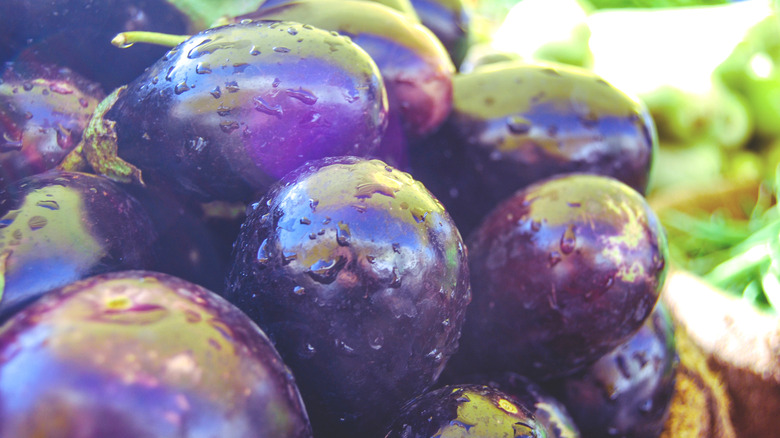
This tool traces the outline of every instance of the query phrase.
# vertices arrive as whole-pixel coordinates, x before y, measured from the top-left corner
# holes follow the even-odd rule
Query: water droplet
[[[173,72],[175,68],[175,66],[170,66],[167,71],[165,78],[167,81],[171,81],[173,76]]]
[[[562,259],[562,258],[561,254],[556,251],[552,251],[549,255],[548,259],[550,267],[552,267],[559,263]]]
[[[215,88],[210,91],[210,94],[216,99],[221,97],[221,90],[219,86],[216,86]]]
[[[358,90],[356,89],[351,89],[347,90],[343,93],[345,98],[348,103],[353,103],[360,99],[360,94]]]
[[[33,88],[34,87],[32,83],[25,82],[22,87],[26,91],[31,91]]]
[[[250,49],[250,55],[255,56],[260,55],[261,53],[261,52],[256,46],[252,46]]]
[[[311,212],[315,212],[317,207],[319,203],[319,200],[315,199],[310,199],[309,202],[310,209],[313,211]],[[327,224],[329,222],[330,217],[325,219],[328,220],[328,222],[324,222],[323,220],[323,224]]]
[[[285,47],[277,46],[279,47],[273,47],[273,51],[279,53],[289,53],[290,51],[290,49]]]
[[[188,51],[187,57],[191,59],[196,59],[204,55],[212,53],[218,50],[234,48],[239,48],[249,46],[251,43],[247,40],[228,40],[222,41],[223,37],[220,35],[216,35],[213,39],[207,38]]]
[[[371,264],[374,264],[376,259],[376,257],[370,255],[366,255],[365,257],[367,261]]]
[[[33,114],[30,112],[28,111],[24,113],[24,118],[28,120],[32,119],[33,118]]]
[[[293,293],[300,296],[305,294],[305,290],[303,287],[299,286],[295,286],[293,289]]]
[[[237,83],[237,81],[227,81],[229,82],[225,82],[225,89],[230,93],[234,93],[239,91],[240,89]]]
[[[294,27],[289,27],[287,30],[287,32],[291,35],[297,35],[298,33],[297,29],[293,28]]]
[[[532,220],[530,226],[531,224],[531,230],[534,232],[538,232],[541,228],[542,225],[540,221]]]
[[[275,78],[272,84],[273,89],[274,88],[276,88],[280,85],[281,81],[279,78]]]
[[[301,225],[309,225],[311,224],[311,220],[306,217],[301,217],[299,221]]]
[[[375,331],[369,335],[369,345],[372,349],[377,350],[381,349],[383,345],[384,339],[383,334],[379,331]]]
[[[34,231],[42,228],[47,224],[47,220],[45,217],[39,216],[32,216],[28,221],[28,225],[30,229]]]
[[[219,124],[221,130],[225,133],[229,134],[239,128],[239,123],[236,121],[224,121]]]
[[[511,133],[519,135],[523,135],[529,133],[532,126],[530,122],[526,119],[519,116],[516,115],[507,117],[507,127]]]
[[[88,107],[89,103],[85,98],[82,97],[78,99],[78,101],[81,107],[86,108]]]
[[[556,69],[552,68],[546,68],[542,70],[545,73],[552,76],[561,76],[559,72]]]
[[[351,234],[348,224],[339,221],[338,226],[336,238],[337,242],[340,246],[349,246],[350,242]]]
[[[332,219],[328,216],[327,216],[322,220],[322,224],[325,225],[329,224],[330,223]]]
[[[185,309],[184,314],[186,322],[191,323],[196,323],[201,321],[202,319],[201,315],[197,312],[194,311],[190,309]]]
[[[306,359],[313,357],[316,352],[315,348],[312,344],[308,343],[304,343],[299,353],[299,357]]]
[[[256,97],[252,100],[254,100],[255,108],[256,110],[267,114],[279,117],[283,117],[283,110],[280,104],[272,105],[260,97]]]
[[[639,407],[639,409],[640,413],[645,414],[650,414],[653,409],[653,400],[651,399],[646,399]]]
[[[233,66],[233,73],[236,74],[242,73],[249,67],[249,63],[234,63]]]
[[[291,97],[296,99],[308,105],[312,105],[317,102],[318,98],[310,91],[299,87],[298,89],[289,89],[285,90],[286,94]]]
[[[315,233],[309,233],[308,237],[309,237],[310,240],[315,240],[317,236],[317,234]]]
[[[560,240],[560,249],[563,254],[571,254],[574,250],[576,246],[576,236],[574,230],[574,225],[570,224],[566,229]]]
[[[21,240],[23,238],[23,234],[21,229],[15,229],[12,234],[13,238],[17,240]]]
[[[409,211],[417,223],[423,223],[426,219],[429,212],[422,209],[418,207],[412,207]]]
[[[56,201],[52,200],[44,200],[36,202],[36,205],[50,210],[57,210],[60,208],[59,205]]]
[[[397,288],[396,289],[401,287],[401,278],[399,274],[397,267],[393,267],[392,271],[392,275],[389,287],[393,288]]]
[[[230,114],[232,110],[232,108],[224,106],[223,104],[220,104],[218,108],[217,109],[217,113],[219,116],[224,117]]]
[[[178,83],[174,88],[174,94],[179,95],[189,90],[190,90],[190,86],[185,82],[187,81],[185,81]]]
[[[321,259],[314,263],[306,272],[312,279],[322,284],[329,284],[334,281],[347,261],[342,257],[328,260]]]
[[[268,250],[269,243],[267,239],[263,240],[263,241],[258,249],[256,257],[256,262],[262,265],[267,264],[270,260],[270,256]]]
[[[625,379],[630,379],[632,375],[624,356],[621,354],[616,355],[616,364],[620,372]]]
[[[355,353],[354,349],[343,341],[338,339],[335,339],[335,343],[339,350],[348,355],[354,355]]]
[[[202,62],[199,62],[196,66],[195,70],[197,74],[207,74],[212,73],[212,71],[210,67],[210,64]]]
[[[399,253],[400,255],[400,244],[398,243],[393,243],[392,245],[392,249],[395,253]]]
[[[0,219],[0,229],[5,228],[11,225],[18,216],[20,212],[19,210],[14,210],[9,212],[1,218]]]
[[[604,289],[605,293],[609,288],[611,288],[614,283],[614,277],[612,276],[608,276],[605,281],[604,285]]]
[[[283,264],[286,265],[293,261],[297,259],[297,254],[295,253],[291,253],[283,252]]]

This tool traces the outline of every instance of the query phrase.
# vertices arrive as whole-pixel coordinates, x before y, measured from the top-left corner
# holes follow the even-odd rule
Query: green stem
[[[117,34],[112,40],[111,43],[115,46],[121,48],[127,48],[136,43],[143,43],[159,45],[169,47],[173,47],[188,39],[191,35],[174,35],[154,32],[138,31],[130,31]]]

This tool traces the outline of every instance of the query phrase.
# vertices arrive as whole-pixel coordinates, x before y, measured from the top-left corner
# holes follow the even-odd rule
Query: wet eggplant
[[[610,176],[618,179],[644,194],[658,143],[653,121],[643,104],[614,87],[592,72],[574,67],[546,63],[502,62],[484,66],[468,74],[457,75],[453,80],[454,93],[452,113],[435,140],[412,151],[412,169],[415,174],[448,208],[464,234],[468,235],[491,209],[518,190],[542,179],[558,174],[580,172]]]
[[[454,438],[468,436],[500,438],[547,438],[556,436],[538,421],[530,409],[520,400],[491,386],[469,384],[447,386],[427,393],[414,399],[407,404],[391,426],[384,438]]]
[[[287,173],[309,160],[327,156],[350,155],[370,155],[378,146],[387,123],[387,97],[380,73],[369,56],[346,37],[297,23],[256,21],[239,23],[206,30],[189,38],[169,52],[123,91],[119,91],[103,118],[106,124],[115,126],[117,159],[89,161],[92,167],[121,180],[142,180],[152,186],[170,187],[189,197],[204,201],[218,200],[247,201]],[[116,163],[131,170],[124,174],[112,173]]]
[[[105,437],[226,437],[311,438],[311,429],[293,377],[264,333],[241,312],[214,293],[175,277],[147,271],[124,271],[87,278],[54,291],[21,312],[0,328],[0,434],[4,437],[29,437],[33,436],[98,438]]]
[[[147,212],[139,202],[120,187],[106,178],[89,174],[52,171],[19,180],[0,193],[0,318],[4,320],[17,310],[50,290],[91,275],[125,269],[141,269],[149,267],[156,259],[155,246],[157,235]]]
[[[452,362],[460,369],[478,373],[515,372],[539,380],[568,375],[591,364],[627,340],[638,331],[656,304],[667,272],[668,248],[664,232],[657,217],[640,194],[614,178],[587,174],[574,174],[544,180],[518,192],[491,212],[467,241],[473,298],[468,310],[459,349]]]
[[[54,168],[80,141],[84,130],[98,103],[104,96],[99,84],[88,80],[69,69],[52,65],[16,62],[8,62],[3,67],[0,77],[0,188],[28,176]]]
[[[440,203],[413,177],[376,160],[342,157],[315,161],[286,176],[263,197],[251,206],[234,248],[234,260],[225,291],[226,298],[244,311],[266,331],[295,375],[311,417],[315,434],[320,437],[373,436],[383,431],[401,404],[432,386],[455,350],[470,294],[465,248],[457,229]]]

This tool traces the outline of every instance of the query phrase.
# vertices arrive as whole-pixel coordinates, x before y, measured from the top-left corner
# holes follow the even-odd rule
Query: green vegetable
[[[737,294],[761,309],[776,313],[780,312],[780,207],[777,203],[777,197],[780,192],[780,164],[776,168],[774,183],[760,184],[756,201],[745,212],[744,217],[735,217],[721,209],[715,211],[710,214],[686,213],[676,210],[665,211],[660,216],[669,234],[671,259],[680,266],[703,277],[709,283],[726,291]]]

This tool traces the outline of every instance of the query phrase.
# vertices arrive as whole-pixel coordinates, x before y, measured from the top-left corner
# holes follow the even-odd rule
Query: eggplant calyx
[[[83,171],[91,167],[94,172],[120,183],[130,183],[145,186],[140,169],[118,157],[118,141],[115,126],[115,122],[104,118],[105,114],[111,109],[121,94],[126,90],[128,86],[123,86],[116,89],[100,103],[97,107],[84,131],[81,142],[65,158],[59,165],[58,169],[68,171]]]

